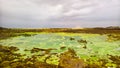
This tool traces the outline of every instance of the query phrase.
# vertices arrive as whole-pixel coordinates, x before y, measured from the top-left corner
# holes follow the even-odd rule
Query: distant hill
[[[120,26],[108,26],[110,27],[105,27],[108,29],[120,29]]]
[[[1,29],[5,29],[7,28],[1,27],[0,28]]]
[[[115,29],[116,31],[116,29],[119,30],[120,30],[120,26],[111,26],[107,27],[96,27],[92,29]]]
[[[120,30],[120,26],[111,26],[107,27],[99,27],[87,28],[18,28],[20,29],[31,30],[38,29],[42,29],[55,30],[64,30],[68,29],[73,30],[82,29],[80,30],[85,29],[111,29]],[[19,29],[17,28],[12,28],[0,27],[0,29]]]

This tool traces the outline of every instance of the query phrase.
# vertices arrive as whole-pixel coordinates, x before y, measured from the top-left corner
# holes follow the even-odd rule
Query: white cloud
[[[5,0],[7,1],[3,0],[2,1],[2,8],[1,6],[2,10],[1,10],[3,14],[3,15],[7,13],[10,14],[18,16],[24,16],[22,17],[28,16],[32,17],[31,18],[43,20],[43,19],[47,19],[51,17],[59,16],[62,6],[60,5],[53,6],[45,4],[46,5],[41,5],[39,6],[26,0],[27,1],[14,1],[16,0],[9,1]]]
[[[40,25],[45,24],[51,23],[51,25],[57,24],[59,25],[59,23],[57,22],[65,22],[72,21],[68,24],[71,24],[73,22],[77,25],[82,23],[78,23],[79,22],[83,21],[86,22],[91,22],[89,23],[96,21],[113,21],[120,21],[120,0],[51,0],[53,1],[49,0],[0,0],[0,6],[1,4],[0,11],[2,14],[0,16],[2,24],[3,25],[7,25],[8,23],[12,25],[12,24],[16,24],[16,27],[18,23],[21,24],[31,22],[27,25],[32,24],[34,24],[36,21],[37,25],[39,23]],[[64,23],[60,24],[61,25],[63,24],[64,26]],[[118,26],[118,22],[116,23]],[[77,21],[77,24],[75,22]]]
[[[85,7],[87,8],[77,9],[73,9],[63,14],[66,16],[77,16],[75,15],[80,16],[90,14],[93,10],[94,12],[94,8],[92,7]]]

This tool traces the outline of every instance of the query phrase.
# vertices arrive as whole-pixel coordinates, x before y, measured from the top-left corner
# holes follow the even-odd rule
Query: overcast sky
[[[98,27],[115,26],[120,26],[120,0],[0,0],[0,26],[15,28],[55,28],[70,27],[74,28],[81,27]]]

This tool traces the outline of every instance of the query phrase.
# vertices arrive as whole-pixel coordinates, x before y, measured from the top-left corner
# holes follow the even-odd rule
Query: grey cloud
[[[5,26],[14,26],[14,23],[16,26],[14,27],[17,27],[17,25],[23,27],[33,27],[30,25],[36,26],[37,28],[38,24],[40,27],[59,27],[63,27],[67,25],[70,25],[67,27],[72,27],[76,25],[82,25],[80,24],[86,25],[90,23],[94,25],[92,22],[103,22],[101,23],[108,21],[112,23],[110,23],[109,24],[112,24],[113,21],[114,23],[115,21],[117,26],[120,19],[120,0],[51,0],[53,1],[49,0],[0,0],[1,6],[0,12],[3,13],[0,16],[2,25]],[[22,24],[27,24],[23,26],[22,25]],[[100,24],[95,24],[97,25],[99,25]],[[86,22],[88,23],[84,24]],[[109,25],[108,24],[104,24],[107,25]],[[80,22],[85,22],[83,23]],[[41,26],[42,25],[44,26]]]

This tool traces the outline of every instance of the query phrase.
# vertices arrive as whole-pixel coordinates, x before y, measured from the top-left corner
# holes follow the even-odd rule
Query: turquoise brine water
[[[90,55],[94,55],[103,56],[108,54],[113,55],[120,55],[120,40],[112,42],[108,42],[107,40],[107,36],[106,35],[94,34],[84,34],[74,33],[76,34],[72,33],[40,33],[42,34],[38,34],[33,36],[25,37],[26,36],[21,36],[13,37],[8,39],[2,40],[0,40],[0,44],[2,45],[9,46],[14,46],[19,48],[21,50],[18,52],[25,54],[29,53],[30,54],[29,52],[26,52],[23,50],[27,49],[29,50],[35,47],[36,48],[41,48],[45,49],[50,48],[55,48],[56,50],[51,51],[53,52],[60,53],[65,51],[66,50],[68,49],[66,48],[72,48],[76,51],[77,55],[84,58],[85,57],[89,57]],[[87,42],[86,47],[87,47],[86,49],[82,47],[86,44],[82,43],[80,43],[76,40],[80,40],[80,39],[88,41]],[[67,47],[64,49],[60,49],[60,47]],[[71,37],[75,39],[75,40],[70,40]]]

